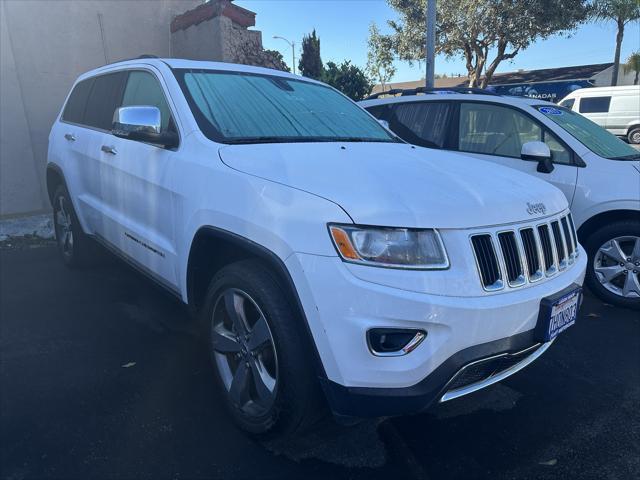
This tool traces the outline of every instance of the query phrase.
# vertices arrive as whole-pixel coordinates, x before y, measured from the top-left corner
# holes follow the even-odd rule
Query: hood
[[[568,204],[563,194],[553,186],[534,177],[512,169],[459,154],[395,143],[276,143],[268,144],[223,146],[220,150],[220,157],[225,164],[236,170],[324,197],[340,205],[357,224],[405,227],[465,228],[503,224],[529,220],[557,213],[567,208]],[[546,210],[529,208],[528,204],[544,203]]]

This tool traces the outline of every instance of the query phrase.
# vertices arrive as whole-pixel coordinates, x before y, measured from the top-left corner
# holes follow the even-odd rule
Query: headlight
[[[382,267],[412,269],[445,269],[450,266],[443,243],[438,232],[433,229],[421,229],[370,227],[347,225],[329,224],[329,231],[335,246],[344,261]]]

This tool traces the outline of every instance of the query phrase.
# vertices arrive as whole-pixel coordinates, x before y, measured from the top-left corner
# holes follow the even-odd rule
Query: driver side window
[[[480,103],[462,103],[460,107],[459,134],[459,150],[466,152],[520,158],[523,143],[534,141],[542,141],[548,145],[552,155],[552,161],[557,164],[571,165],[571,153],[558,139],[554,134],[547,130],[543,130],[539,124],[528,116],[514,109],[497,105]]]
[[[459,131],[459,150],[466,152],[520,158],[521,150],[524,143],[532,141],[542,141],[542,129],[538,124],[527,116],[514,109],[491,104],[479,103],[461,103],[460,108]]]
[[[161,86],[156,79],[151,73],[144,71],[130,71],[122,101],[122,107],[131,106],[155,106],[160,110],[161,116],[161,124],[163,132],[168,130],[175,131],[175,128],[172,123],[170,110],[165,97]]]

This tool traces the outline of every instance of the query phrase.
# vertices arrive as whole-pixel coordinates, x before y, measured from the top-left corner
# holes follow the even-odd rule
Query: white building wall
[[[104,64],[145,54],[171,57],[171,43],[170,22],[175,16],[200,4],[202,0],[29,0],[0,0],[0,217],[49,210],[44,177],[49,130],[75,78],[81,73]]]

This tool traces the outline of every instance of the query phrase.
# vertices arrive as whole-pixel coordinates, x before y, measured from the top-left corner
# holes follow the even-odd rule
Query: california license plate
[[[536,336],[540,342],[548,342],[552,340],[576,322],[581,301],[582,291],[581,287],[575,285],[553,296],[544,298],[541,302],[540,311],[536,328]]]

